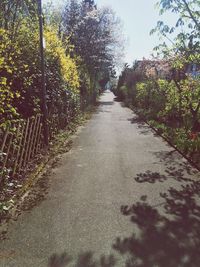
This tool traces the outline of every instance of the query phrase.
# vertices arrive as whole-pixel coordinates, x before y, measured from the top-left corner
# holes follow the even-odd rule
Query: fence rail
[[[0,128],[0,185],[4,181],[6,177],[14,178],[18,177],[26,172],[29,168],[30,164],[44,147],[44,139],[42,129],[42,115],[39,114],[34,117],[26,119],[22,119],[13,121],[12,120],[10,126],[6,130]],[[49,114],[49,139],[52,140],[58,134],[59,130],[64,129],[70,122],[79,112],[78,103],[78,99],[70,104],[70,100],[66,106],[66,109],[59,113]]]
[[[1,169],[0,176],[0,182],[2,182],[3,178],[7,175],[14,177],[14,176],[18,175],[24,171],[27,167],[30,160],[34,158],[36,154],[40,151],[43,146],[42,123],[42,116],[38,114],[34,118],[30,118],[26,120],[21,120],[13,121],[10,126],[5,130],[0,130],[0,139],[3,140],[1,146],[0,157],[0,165]]]

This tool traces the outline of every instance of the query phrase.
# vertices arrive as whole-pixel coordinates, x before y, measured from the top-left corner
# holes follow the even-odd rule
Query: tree
[[[195,53],[200,53],[200,44],[199,40],[200,36],[200,0],[160,0],[157,4],[160,10],[161,15],[167,12],[171,12],[177,14],[177,21],[175,25],[171,27],[162,21],[158,21],[156,28],[151,31],[151,33],[158,32],[170,41],[172,45],[171,52],[177,54],[181,54],[188,58],[191,57],[193,61],[195,58]],[[166,53],[170,52],[169,51],[165,41],[161,46]],[[175,34],[175,38],[170,38],[170,34]],[[199,56],[197,56],[196,60],[199,60]]]
[[[22,22],[24,18],[28,19],[30,16],[32,21],[36,21],[37,19],[37,1],[35,0],[31,1],[27,0],[14,0],[16,1],[8,0],[1,0],[0,5],[0,28],[2,28],[9,31],[10,34],[10,38],[14,38],[17,34],[18,29],[19,31],[21,20]]]
[[[88,77],[90,81],[90,90],[93,95],[94,92],[94,98],[96,93],[95,90],[96,84],[99,79],[103,79],[102,74],[107,73],[111,74],[113,69],[115,57],[115,49],[119,40],[115,34],[120,25],[119,21],[111,9],[105,8],[98,9],[94,2],[95,1],[84,1],[80,2],[77,0],[69,0],[63,13],[63,19],[62,28],[65,38],[69,38],[74,47],[74,54],[78,55],[82,62],[82,69],[88,73]],[[82,92],[86,92],[83,89]]]
[[[172,75],[173,80],[176,86],[178,95],[179,117],[183,117],[183,111],[184,103],[187,103],[187,107],[191,114],[193,123],[193,129],[195,130],[199,128],[199,122],[200,100],[200,96],[199,85],[196,80],[193,84],[191,93],[189,84],[187,81],[187,70],[189,65],[195,64],[200,64],[200,0],[160,0],[157,4],[160,9],[160,13],[161,15],[167,12],[172,12],[177,14],[177,20],[176,24],[172,27],[170,27],[162,21],[158,21],[156,28],[151,31],[151,33],[158,32],[172,43],[171,47],[167,46],[165,42],[157,47],[156,46],[156,50],[161,48],[161,52],[164,56],[166,58],[171,61],[173,70]],[[173,38],[170,36],[172,33],[176,36]],[[190,78],[190,84],[191,82],[191,76]],[[196,87],[193,85],[196,84]]]

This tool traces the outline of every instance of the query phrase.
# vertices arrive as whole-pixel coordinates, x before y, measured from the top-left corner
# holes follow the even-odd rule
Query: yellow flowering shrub
[[[25,19],[21,22],[21,26],[14,40],[11,39],[8,32],[3,29],[0,29],[0,126],[5,125],[12,119],[16,117],[18,113],[22,117],[27,118],[41,111],[40,110],[41,70],[40,66],[39,33],[38,25],[36,24],[29,27],[29,22]],[[71,49],[69,44],[67,43],[65,48],[55,29],[48,27],[44,30],[45,43],[46,41],[45,54],[45,68],[47,91],[48,106],[51,112],[65,113],[69,100],[73,95],[79,97],[79,89],[80,85],[78,69],[76,59],[72,59],[69,54]]]
[[[77,66],[75,60],[70,57],[70,55],[66,55],[66,51],[64,47],[63,46],[62,42],[59,38],[56,32],[56,31],[51,28],[47,27],[49,28],[46,28],[44,33],[46,45],[45,53],[46,53],[47,58],[51,58],[54,62],[58,64],[60,68],[60,73],[62,78],[65,83],[67,83],[68,89],[76,93],[78,93],[79,85],[79,76]]]
[[[13,76],[15,69],[16,71],[15,62],[15,57],[19,52],[16,46],[12,46],[8,34],[5,30],[0,28],[0,126],[6,126],[6,121],[7,123],[9,119],[11,119],[18,114],[17,113],[16,109],[13,105],[13,100],[19,97],[19,92],[14,92],[11,90],[12,82],[12,74]]]

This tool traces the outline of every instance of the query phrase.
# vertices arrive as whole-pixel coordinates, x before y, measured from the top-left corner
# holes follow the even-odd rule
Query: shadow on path
[[[131,122],[131,124],[137,124],[138,129],[140,130],[140,134],[147,135],[151,133],[152,133],[152,131],[150,127],[139,117],[137,116],[134,116],[134,117],[127,120]],[[155,136],[158,136],[156,135],[158,134],[154,133]]]
[[[189,175],[199,172],[193,169],[187,162],[177,161],[180,156],[176,151],[162,151],[153,153],[166,166],[165,173],[153,172],[149,170],[143,173],[137,174],[135,181],[139,183],[152,183],[156,185],[159,182],[164,182],[168,179],[174,180],[173,186],[169,187],[166,193],[160,193],[160,204],[156,205],[148,204],[148,196],[141,196],[140,201],[130,207],[126,205],[121,207],[121,211],[125,216],[129,216],[131,221],[139,230],[139,237],[134,233],[129,238],[121,239],[119,237],[113,247],[122,255],[129,255],[126,267],[198,267],[200,262],[200,181],[195,181],[190,179]],[[176,185],[178,181],[179,186]]]
[[[74,263],[73,267],[114,267],[116,262],[113,256],[102,256],[99,261],[95,260],[92,252],[87,252],[79,255],[77,260],[76,263]],[[65,267],[69,265],[73,259],[70,257],[65,253],[61,254],[62,255],[56,254],[52,255],[49,260],[48,267]]]
[[[187,185],[182,185],[181,191],[171,187],[166,194],[160,194],[163,201],[164,216],[159,209],[152,206],[144,201],[138,202],[130,207],[122,205],[121,210],[123,214],[131,217],[131,222],[137,226],[140,231],[140,236],[136,237],[134,234],[130,237],[125,239],[118,238],[114,247],[120,254],[128,254],[130,257],[127,263],[126,267],[151,267],[155,266],[160,267],[175,267],[180,266],[195,267],[199,266],[200,258],[200,205],[196,201],[200,196],[200,182],[193,182]]]
[[[170,187],[166,193],[160,193],[160,200],[161,204],[154,206],[148,203],[148,196],[141,196],[140,201],[130,206],[125,205],[121,206],[121,212],[124,216],[128,216],[135,227],[136,226],[139,232],[136,234],[133,230],[133,234],[127,238],[122,238],[118,237],[113,245],[113,249],[119,254],[119,257],[125,257],[126,261],[124,267],[198,267],[200,262],[200,181],[191,181],[188,184],[188,179],[181,175],[181,180],[174,175],[173,179],[184,182],[179,189]],[[82,254],[78,257],[77,261],[73,267],[115,267],[117,262],[113,256],[103,256],[98,260],[94,260],[92,252]],[[61,255],[56,255],[52,256],[49,262],[49,267],[62,267],[67,266],[72,259],[65,254]],[[167,176],[157,173],[148,171],[140,175],[142,182],[154,182],[156,181],[163,182]],[[186,170],[191,171],[186,164]],[[137,182],[141,182],[141,180],[136,179]]]

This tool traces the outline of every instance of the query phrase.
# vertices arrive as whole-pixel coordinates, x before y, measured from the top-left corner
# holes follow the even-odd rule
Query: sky
[[[99,6],[106,5],[111,6],[116,13],[121,19],[123,23],[124,27],[124,32],[128,42],[126,49],[126,60],[130,65],[135,59],[150,58],[154,47],[160,43],[159,37],[157,34],[151,35],[150,34],[151,29],[155,28],[158,20],[162,20],[166,21],[169,25],[173,25],[176,21],[176,17],[172,14],[168,14],[164,16],[159,16],[159,10],[155,6],[158,0],[96,0]]]
[[[151,29],[155,27],[158,20],[162,20],[166,21],[170,25],[174,25],[176,20],[175,15],[169,14],[164,16],[159,16],[159,10],[155,8],[155,5],[158,0],[96,0],[98,7],[105,6],[110,6],[115,11],[117,16],[121,18],[123,25],[123,30],[125,37],[126,41],[125,57],[124,61],[131,64],[137,59],[150,58],[154,47],[160,43],[159,36],[156,34],[150,36]],[[52,2],[56,4],[60,2],[61,4],[64,0],[53,0]],[[42,0],[45,2],[46,0]]]

